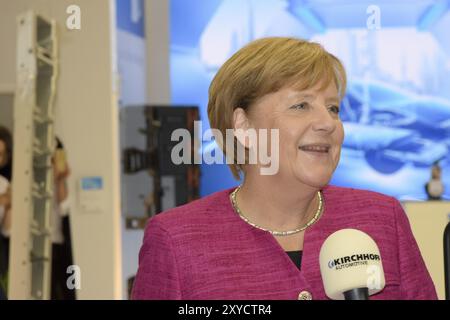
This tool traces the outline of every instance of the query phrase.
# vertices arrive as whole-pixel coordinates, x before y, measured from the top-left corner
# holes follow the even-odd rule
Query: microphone
[[[380,253],[378,247],[374,240],[368,235],[360,230],[352,229],[343,229],[335,232],[326,239],[321,248],[319,257],[321,273],[326,295],[333,300],[369,300],[369,296],[379,292],[384,289],[385,283],[384,273]]]
[[[445,286],[445,298],[446,300],[450,300],[450,222],[449,222],[446,227],[444,231],[444,266]]]

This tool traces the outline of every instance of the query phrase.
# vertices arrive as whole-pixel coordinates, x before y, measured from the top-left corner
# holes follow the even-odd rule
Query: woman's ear
[[[233,130],[240,129],[246,130],[248,127],[248,120],[247,115],[244,109],[242,108],[236,108],[233,112]]]
[[[249,132],[248,132],[251,127],[250,122],[244,109],[240,108],[236,108],[233,113],[233,125],[234,135],[236,138],[244,147],[249,148],[251,147],[250,142],[248,138],[249,136]]]

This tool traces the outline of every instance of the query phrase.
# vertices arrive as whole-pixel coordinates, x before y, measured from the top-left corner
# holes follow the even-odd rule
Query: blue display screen
[[[91,190],[99,190],[103,189],[103,181],[102,177],[97,177],[93,176],[95,177],[83,177],[81,182],[82,188],[82,190],[86,190],[84,191]]]
[[[425,185],[430,178],[432,163],[440,163],[445,188],[444,199],[450,199],[450,73],[450,39],[446,33],[450,28],[450,3],[446,1],[357,1],[350,3],[344,0],[327,1],[271,0],[171,0],[171,45],[170,54],[172,103],[198,105],[203,122],[203,130],[207,129],[207,105],[209,84],[218,68],[236,51],[250,41],[267,36],[293,36],[318,42],[344,62],[348,77],[347,93],[341,104],[341,118],[344,123],[345,136],[340,163],[331,182],[336,185],[374,190],[394,196],[401,200],[426,200]],[[201,196],[238,184],[232,177],[227,165],[202,165]]]

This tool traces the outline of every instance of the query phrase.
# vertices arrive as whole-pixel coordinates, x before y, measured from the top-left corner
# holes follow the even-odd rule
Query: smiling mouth
[[[327,144],[309,144],[307,145],[299,146],[299,149],[306,152],[311,152],[324,154],[328,153],[331,148],[331,146]]]

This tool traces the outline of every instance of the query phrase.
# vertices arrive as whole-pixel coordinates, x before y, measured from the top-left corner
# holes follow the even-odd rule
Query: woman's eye
[[[300,103],[295,105],[294,105],[290,108],[293,109],[306,109],[308,105],[307,103]]]
[[[332,107],[331,105],[329,109],[332,110],[330,111],[336,114],[339,114],[340,110],[340,108],[338,106],[334,105]]]

